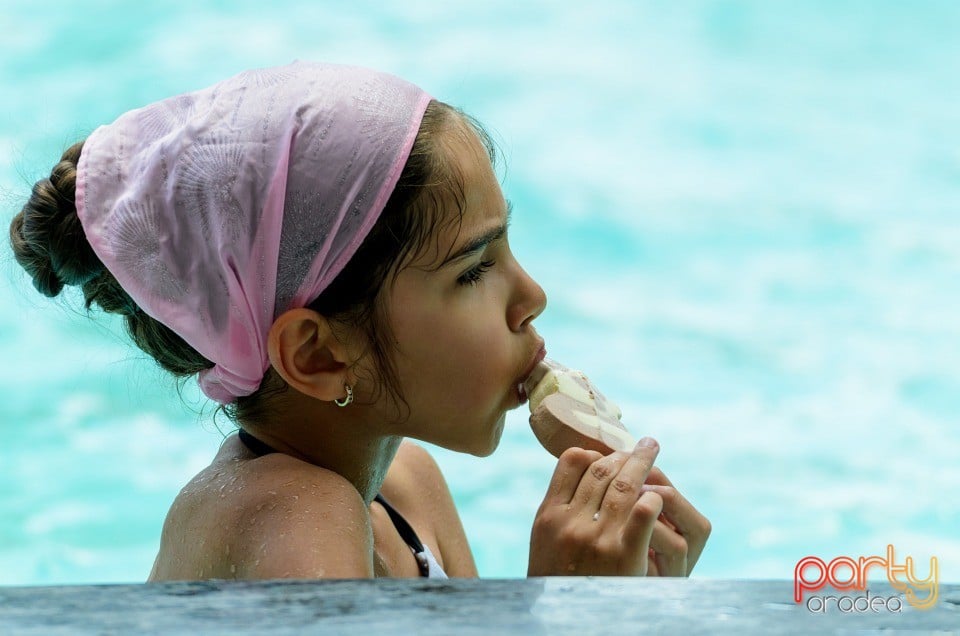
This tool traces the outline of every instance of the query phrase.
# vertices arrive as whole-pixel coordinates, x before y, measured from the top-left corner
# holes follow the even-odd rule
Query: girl
[[[201,389],[239,425],[208,466],[183,488],[168,513],[150,580],[229,578],[418,576],[477,576],[476,567],[448,488],[434,460],[408,437],[480,456],[491,454],[500,440],[506,411],[524,402],[521,384],[546,352],[532,322],[545,309],[546,295],[513,258],[506,236],[510,213],[493,171],[494,146],[476,121],[398,78],[360,68],[299,63],[251,72],[126,114],[67,150],[10,225],[13,252],[42,294],[55,297],[65,285],[80,285],[87,305],[122,314],[133,341],[177,377],[197,376]],[[689,575],[709,535],[710,525],[653,465],[659,446],[647,437],[630,453],[601,454],[573,448],[561,456],[533,525],[528,574]]]

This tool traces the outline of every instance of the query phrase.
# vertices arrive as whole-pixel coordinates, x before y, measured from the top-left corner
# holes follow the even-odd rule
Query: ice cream
[[[621,411],[616,405],[603,396],[582,372],[567,368],[549,359],[543,359],[524,383],[524,388],[529,399],[530,425],[539,441],[549,452],[558,457],[566,449],[574,446],[598,451],[605,454],[615,451],[630,451],[636,442],[620,421]]]

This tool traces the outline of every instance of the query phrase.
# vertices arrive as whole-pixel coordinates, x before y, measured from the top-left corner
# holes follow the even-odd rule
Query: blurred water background
[[[696,573],[704,577],[790,578],[798,558],[883,554],[888,543],[918,560],[922,576],[929,556],[939,556],[942,580],[960,581],[960,289],[960,3],[945,1],[532,1],[242,1],[46,3],[6,0],[0,10],[0,220],[5,229],[37,178],[46,175],[64,147],[132,107],[206,85],[245,69],[304,59],[368,65],[398,74],[478,116],[497,135],[504,153],[504,186],[517,209],[510,239],[519,259],[547,290],[551,305],[538,322],[553,357],[585,370],[621,405],[629,428],[661,441],[660,465],[716,527]],[[115,320],[87,320],[75,296],[54,304],[34,292],[3,246],[0,273],[0,585],[140,581],[149,573],[166,509],[182,485],[211,458],[229,424],[212,420],[192,383],[179,396],[174,385],[123,338]],[[518,412],[511,413],[501,448],[481,460],[434,449],[454,493],[483,576],[524,576],[530,525],[553,466]]]

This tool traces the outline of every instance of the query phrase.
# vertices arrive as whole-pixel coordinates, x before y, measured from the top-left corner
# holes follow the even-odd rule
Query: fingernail
[[[637,447],[649,447],[654,448],[658,446],[657,441],[651,437],[647,436],[640,439],[637,444]]]

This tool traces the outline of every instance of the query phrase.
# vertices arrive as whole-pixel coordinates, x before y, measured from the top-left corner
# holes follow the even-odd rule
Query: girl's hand
[[[682,558],[678,554],[677,529],[671,534],[658,529],[658,519],[664,507],[664,496],[653,488],[643,488],[659,450],[657,441],[643,437],[631,453],[619,452],[604,456],[597,452],[576,448],[567,449],[560,457],[546,496],[538,511],[533,525],[528,576],[561,575],[600,575],[645,576],[651,564],[649,553],[666,555],[661,566],[654,557],[655,573],[679,572],[689,562],[685,543]],[[674,504],[685,512],[677,517],[686,519],[690,516],[682,505]],[[651,543],[656,531],[657,543]]]
[[[652,576],[689,576],[703,550],[711,531],[711,523],[701,514],[680,494],[662,471],[658,467],[653,467],[640,491],[657,493],[663,501],[663,510],[655,526],[651,540],[647,575]]]

